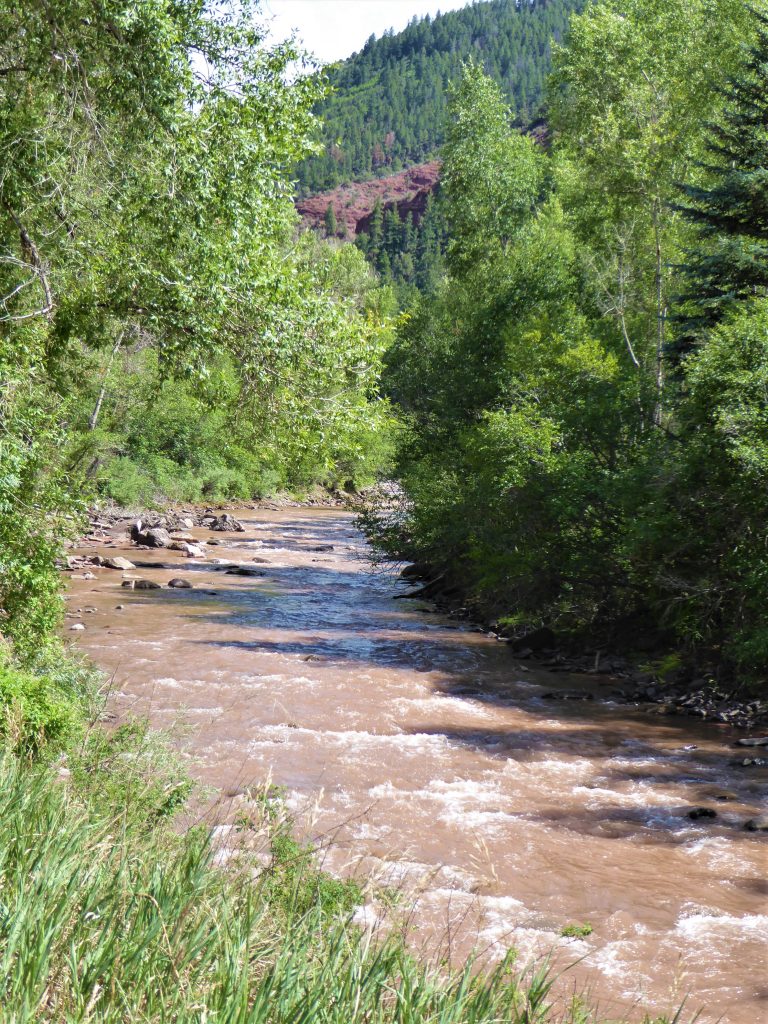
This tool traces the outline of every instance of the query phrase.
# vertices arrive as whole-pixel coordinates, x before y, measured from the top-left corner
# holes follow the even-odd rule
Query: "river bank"
[[[398,600],[405,588],[393,566],[374,572],[351,514],[335,509],[237,510],[245,531],[229,534],[195,526],[188,532],[207,557],[186,557],[184,551],[140,551],[123,533],[78,549],[79,557],[126,557],[155,589],[124,588],[121,571],[98,568],[71,581],[69,624],[85,627],[70,635],[114,679],[110,708],[115,715],[146,714],[157,727],[181,723],[196,778],[215,792],[221,814],[236,814],[245,787],[266,777],[282,787],[300,829],[323,850],[326,866],[341,874],[360,872],[405,893],[394,908],[367,905],[363,921],[372,923],[391,914],[415,927],[419,943],[460,960],[473,945],[496,955],[514,945],[522,962],[550,953],[560,965],[581,961],[569,976],[592,989],[607,1013],[641,1016],[640,1005],[668,1011],[689,991],[709,1021],[723,1014],[730,1024],[751,1024],[759,1010],[755,978],[768,927],[753,881],[760,877],[765,843],[743,826],[760,815],[765,768],[733,766],[739,750],[730,726],[652,715],[613,700],[602,678],[545,671],[466,623],[447,618],[425,602]],[[175,577],[187,577],[190,589],[168,588]],[[589,935],[560,934],[590,923]],[[571,699],[576,690],[592,699]]]

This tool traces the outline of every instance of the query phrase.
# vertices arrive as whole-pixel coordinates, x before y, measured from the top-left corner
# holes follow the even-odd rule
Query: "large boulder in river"
[[[172,540],[168,531],[162,527],[153,527],[144,529],[141,520],[139,520],[131,526],[131,538],[135,543],[157,548],[167,548],[171,546]]]
[[[206,517],[205,522],[210,529],[219,532],[245,532],[245,527],[231,515],[226,512],[219,516]]]
[[[744,828],[749,831],[756,832],[768,832],[768,814],[763,814],[746,822]]]
[[[120,556],[105,558],[101,563],[106,567],[114,569],[129,571],[136,568],[135,564],[127,559]]]

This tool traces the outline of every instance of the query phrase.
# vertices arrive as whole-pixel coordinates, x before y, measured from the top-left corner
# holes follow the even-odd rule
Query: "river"
[[[735,733],[727,726],[707,725],[610,702],[610,679],[552,673],[516,661],[506,646],[418,601],[397,599],[408,590],[393,570],[372,571],[364,541],[348,512],[291,508],[245,512],[246,533],[221,535],[194,529],[195,537],[224,541],[203,559],[188,559],[173,551],[136,551],[124,536],[83,549],[132,558],[142,578],[162,583],[181,575],[193,584],[192,590],[125,590],[117,570],[95,569],[96,579],[72,579],[68,596],[71,615],[86,626],[74,641],[113,677],[110,709],[118,715],[147,714],[157,727],[181,723],[194,774],[219,792],[219,810],[238,786],[267,778],[284,787],[298,823],[324,848],[325,865],[336,871],[373,873],[381,885],[402,887],[414,942],[457,961],[473,946],[493,956],[515,946],[521,965],[550,955],[560,969],[577,962],[560,983],[598,1003],[605,1013],[640,1021],[643,1009],[669,1013],[687,996],[683,1021],[703,1007],[699,1024],[755,1024],[766,1017],[768,925],[765,837],[744,831],[743,822],[764,810],[766,768],[736,766]],[[589,701],[551,699],[544,694],[578,688],[597,698]],[[215,558],[252,567],[259,576],[229,576]],[[562,937],[563,927],[590,922],[594,931],[585,937]],[[700,805],[716,809],[716,819],[690,820],[688,811]],[[370,926],[382,909],[374,900],[358,917]],[[167,568],[142,568],[141,562],[160,562]]]

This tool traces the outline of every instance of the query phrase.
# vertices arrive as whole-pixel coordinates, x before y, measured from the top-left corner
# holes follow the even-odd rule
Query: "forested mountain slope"
[[[301,195],[329,190],[344,182],[392,173],[431,157],[442,144],[447,107],[447,85],[459,76],[462,62],[473,56],[499,85],[523,126],[541,116],[544,86],[551,62],[551,41],[563,39],[571,12],[582,9],[584,0],[539,0],[519,4],[512,0],[491,0],[431,18],[415,20],[402,32],[369,39],[362,51],[328,70],[333,93],[315,108],[324,122],[324,153],[304,160],[296,170]]]

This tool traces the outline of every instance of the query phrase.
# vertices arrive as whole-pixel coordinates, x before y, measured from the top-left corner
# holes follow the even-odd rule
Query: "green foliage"
[[[471,64],[453,95],[444,153],[443,198],[450,233],[446,283],[402,318],[385,366],[388,394],[403,410],[407,427],[400,446],[399,471],[406,495],[394,518],[372,528],[388,551],[430,564],[483,612],[519,625],[547,622],[562,632],[590,629],[603,643],[622,642],[621,622],[643,622],[655,641],[677,644],[685,658],[754,680],[763,679],[768,647],[759,609],[765,607],[768,566],[760,538],[765,536],[766,320],[764,300],[732,287],[733,312],[701,337],[698,351],[671,371],[669,342],[676,338],[670,306],[683,281],[682,253],[700,253],[704,263],[741,245],[760,276],[759,220],[737,212],[763,201],[764,142],[762,72],[763,16],[729,0],[616,3],[604,0],[573,19],[568,45],[557,53],[552,89],[556,132],[552,152],[545,155],[517,132],[497,86]],[[681,180],[695,201],[687,218],[676,206]],[[726,140],[717,167],[703,168],[702,156]],[[736,140],[736,122],[752,125]]]
[[[8,660],[0,664],[0,735],[6,749],[27,756],[44,755],[49,756],[74,740],[82,731],[83,714],[87,708],[84,695],[77,690],[68,674],[21,669]]]
[[[593,931],[593,926],[588,922],[581,924],[570,924],[564,927],[560,933],[562,937],[583,938],[589,936]]]
[[[583,0],[546,0],[517,4],[504,0],[491,0],[413,22],[399,34],[388,33],[378,40],[372,37],[358,54],[326,70],[332,93],[315,107],[323,122],[323,151],[302,161],[296,170],[302,193],[319,193],[346,182],[394,172],[432,157],[444,142],[449,85],[460,78],[462,63],[472,58],[478,61],[512,104],[519,124],[527,125],[542,115],[544,86],[550,66],[551,41],[564,38],[570,13],[583,7]]]
[[[686,276],[687,303],[675,349],[679,352],[691,347],[713,325],[746,298],[768,293],[768,158],[766,154],[766,136],[768,132],[768,17],[755,11],[758,22],[757,42],[748,52],[741,75],[730,80],[724,89],[725,111],[721,120],[708,127],[706,145],[708,161],[702,168],[708,179],[707,184],[682,186],[687,203],[681,211],[697,227],[700,243],[689,255]]]
[[[258,4],[108,2],[97,7],[77,0],[57,4],[55,19],[45,1],[0,2],[0,272],[0,627],[21,655],[31,654],[55,628],[61,612],[54,561],[63,539],[76,533],[83,500],[100,492],[127,504],[252,497],[282,486],[378,472],[373,454],[391,419],[377,393],[378,366],[388,335],[385,319],[350,283],[366,274],[360,255],[294,240],[295,220],[288,169],[311,150],[315,124],[312,107],[323,91],[313,77],[287,74],[300,55],[291,44],[266,47],[255,20]]]

